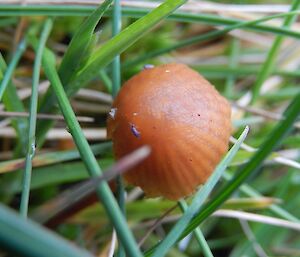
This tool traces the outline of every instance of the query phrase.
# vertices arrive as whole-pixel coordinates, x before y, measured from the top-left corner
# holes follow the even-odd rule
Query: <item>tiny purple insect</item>
[[[131,131],[135,137],[140,138],[140,133],[137,129],[134,124],[130,124]]]
[[[145,64],[143,68],[146,69],[151,69],[155,67],[154,65],[150,64]]]

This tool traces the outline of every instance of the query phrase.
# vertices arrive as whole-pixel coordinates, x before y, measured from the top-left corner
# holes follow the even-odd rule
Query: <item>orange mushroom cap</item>
[[[118,159],[145,144],[151,146],[152,152],[147,159],[124,175],[127,182],[142,188],[148,197],[162,196],[169,199],[175,200],[193,193],[199,185],[204,183],[213,171],[227,150],[231,129],[231,108],[227,100],[219,94],[213,86],[199,74],[185,65],[181,64],[171,63],[144,70],[127,81],[122,87],[113,104],[108,120],[108,136],[113,140],[113,150],[116,157]]]

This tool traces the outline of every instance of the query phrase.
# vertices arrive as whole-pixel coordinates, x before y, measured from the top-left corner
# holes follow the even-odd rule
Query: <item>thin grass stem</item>
[[[23,175],[22,196],[21,194],[20,213],[22,217],[27,217],[29,200],[31,179],[32,167],[32,162],[35,152],[35,135],[36,127],[37,111],[38,93],[38,89],[40,73],[41,64],[43,51],[48,37],[52,27],[52,20],[47,19],[43,27],[39,43],[36,54],[33,71],[32,90],[31,96],[29,118],[29,126],[27,147],[27,151],[25,165],[25,169]]]
[[[294,15],[299,14],[299,11],[292,11],[288,13],[267,16],[256,20],[248,21],[244,21],[225,27],[224,29],[211,31],[207,33],[195,36],[178,42],[173,45],[153,51],[135,59],[123,63],[123,67],[129,67],[143,62],[149,59],[175,50],[181,48],[197,43],[216,38],[236,29],[243,28],[253,25],[256,25],[265,21],[286,16],[289,17]]]
[[[204,257],[213,257],[213,255],[205,238],[200,228],[198,226],[193,232],[195,236],[195,237],[198,242],[203,253]],[[183,213],[188,209],[188,205],[187,205],[186,201],[182,200],[179,200],[178,204]]]
[[[272,204],[269,208],[271,212],[280,217],[287,220],[295,222],[299,222],[299,219],[281,207],[275,204]],[[261,197],[263,196],[250,186],[246,184],[244,184],[238,189],[242,192],[248,196],[253,197]],[[231,175],[227,172],[226,171],[223,175],[223,178],[228,181],[232,179],[233,176]]]
[[[4,106],[7,111],[24,112],[25,110],[24,106],[22,102],[18,96],[17,91],[15,87],[11,82],[11,79],[8,84],[7,88],[4,93],[2,101]],[[24,146],[26,145],[26,141],[24,137],[21,136],[27,133],[28,123],[27,119],[23,118],[19,118],[21,119],[15,119],[11,120],[11,123],[16,132],[18,136],[18,142],[16,145],[15,151],[15,155],[18,156],[22,153],[24,153],[25,155],[26,150]],[[7,66],[1,53],[0,54],[0,79],[2,82],[4,74],[7,68]]]
[[[99,72],[99,76],[101,80],[106,88],[107,91],[111,94],[112,94],[112,82],[111,80],[104,69],[101,69]]]
[[[112,97],[115,98],[118,93],[119,90],[121,85],[121,82],[120,55],[116,55],[112,62]],[[120,0],[114,0],[112,20],[112,35],[113,37],[120,33],[122,25],[121,7]],[[124,216],[125,217],[126,216],[125,197],[126,192],[125,191],[123,180],[121,175],[118,175],[116,179],[117,191],[117,201],[119,205],[120,209]],[[118,257],[125,257],[125,254],[124,247],[120,241],[116,255]]]
[[[277,36],[274,41],[268,53],[267,57],[263,66],[258,75],[255,83],[252,89],[252,94],[251,103],[253,103],[257,100],[260,93],[260,90],[263,84],[274,68],[276,63],[276,58],[281,46],[283,41],[285,38],[282,36]],[[297,15],[296,14],[294,15],[285,17],[285,19],[283,25],[284,28],[289,28],[293,23],[296,19]],[[291,7],[291,12],[292,12],[298,9],[300,4],[300,0],[294,0]]]
[[[231,68],[226,66],[220,65],[197,65],[193,67],[206,77],[217,78],[227,78],[231,76],[235,78],[239,78],[243,77],[257,74],[261,69],[261,66],[247,65],[241,65],[238,67]],[[300,72],[297,70],[294,71],[278,69],[274,69],[272,73],[270,74],[277,75],[288,77],[300,77]]]
[[[120,72],[120,55],[116,55],[112,62],[112,95],[114,98],[117,94],[120,88],[121,81]],[[121,30],[122,23],[121,16],[121,9],[120,0],[114,0],[113,12],[112,31],[112,36],[116,36]]]
[[[240,43],[239,39],[235,38],[234,37],[231,41],[230,45],[229,54],[230,55],[228,64],[229,68],[236,68],[238,61],[239,55]],[[231,99],[233,95],[234,85],[235,81],[235,77],[231,75],[228,77],[227,77],[225,85],[225,91],[224,93],[227,98]]]
[[[65,118],[68,128],[79,151],[82,159],[87,169],[92,177],[96,177],[102,174],[102,171],[84,135],[76,118],[62,84],[55,68],[55,58],[53,54],[49,52],[44,52],[43,61],[43,65],[46,75],[50,81],[58,101],[61,110]],[[142,255],[129,228],[111,191],[107,183],[102,181],[97,188],[97,194],[101,200],[105,208],[128,255],[128,256],[141,257]]]
[[[14,54],[12,59],[9,64],[4,75],[0,85],[0,100],[1,102],[4,93],[11,79],[13,73],[20,59],[26,48],[27,43],[25,38],[19,44]]]

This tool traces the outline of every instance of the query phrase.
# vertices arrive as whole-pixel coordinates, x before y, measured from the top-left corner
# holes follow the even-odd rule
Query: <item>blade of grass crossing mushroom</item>
[[[194,231],[194,233],[195,237],[198,242],[203,253],[204,257],[213,257],[213,255],[205,238],[200,228],[198,226]],[[188,209],[188,205],[187,205],[186,201],[182,200],[181,199],[178,203],[182,211],[183,212],[184,212]]]
[[[102,174],[102,171],[96,160],[86,139],[84,136],[79,124],[73,111],[67,96],[61,83],[57,72],[55,68],[55,56],[49,51],[44,51],[43,58],[43,66],[45,73],[49,80],[57,98],[59,106],[65,118],[68,128],[79,151],[82,159],[87,169],[92,177],[96,177]],[[97,193],[103,204],[109,217],[110,218],[123,245],[126,251],[129,256],[138,257],[142,256],[140,251],[130,230],[110,189],[106,182],[101,182],[97,188]]]
[[[75,247],[74,244],[67,241],[63,238],[56,235],[52,232],[29,220],[26,220],[13,211],[1,204],[0,205],[0,249],[6,249],[11,255],[8,256],[14,256],[13,254],[20,254],[17,256],[33,257],[31,256],[48,257],[94,257],[85,250]]]
[[[250,127],[246,127],[240,137],[220,163],[216,168],[213,174],[209,178],[207,182],[200,188],[193,199],[191,204],[179,220],[160,244],[156,248],[152,256],[153,257],[157,257],[164,256],[172,246],[176,243],[180,236],[188,225],[190,221],[197,212],[201,206],[205,201],[227,167],[228,166],[248,134],[249,128]],[[147,256],[149,254],[147,251]]]
[[[123,63],[124,68],[125,67],[129,67],[140,63],[149,59],[172,51],[186,46],[215,38],[225,34],[233,30],[241,28],[245,28],[251,25],[255,25],[257,24],[265,21],[282,17],[288,17],[293,16],[300,13],[298,12],[300,11],[292,11],[287,13],[268,16],[256,20],[248,21],[243,21],[236,24],[230,25],[224,28],[225,29],[211,31],[204,34],[199,35],[180,41],[176,44],[147,53],[144,55],[133,60],[128,61]]]
[[[120,88],[121,84],[121,80],[120,59],[120,55],[116,55],[112,62],[112,94],[113,98],[115,98]],[[112,36],[116,36],[121,30],[122,25],[121,14],[121,7],[120,0],[114,0],[113,10],[113,14],[112,19],[113,17],[112,26]],[[126,216],[125,197],[125,190],[123,180],[122,178],[119,174],[116,178],[117,192],[117,201],[124,216],[125,217]],[[125,253],[124,248],[121,242],[119,242],[117,251],[116,255],[117,257],[121,257],[125,256]]]
[[[120,55],[116,55],[112,62],[112,97],[115,98],[120,88],[121,84],[121,80],[120,59]],[[122,23],[121,16],[121,9],[120,0],[114,0],[113,11],[112,32],[112,36],[116,36],[121,30]],[[118,203],[124,215],[125,215],[125,192],[123,183],[121,175],[116,178],[117,188],[117,197]],[[122,255],[122,250],[123,249],[119,248],[118,256]]]
[[[276,58],[285,37],[281,36],[277,36],[274,41],[269,51],[266,59],[264,63],[262,68],[258,74],[256,81],[253,87],[252,88],[252,95],[251,102],[253,103],[256,101],[259,96],[260,92],[260,90],[264,82],[271,73],[275,66],[276,62]],[[297,17],[297,15],[294,15],[290,16],[286,16],[283,25],[284,28],[288,28],[293,24]],[[297,10],[298,9],[300,4],[300,0],[294,0],[291,6],[291,11]]]
[[[235,190],[239,188],[242,184],[250,175],[254,175],[259,169],[263,162],[274,149],[274,148],[278,146],[286,135],[290,132],[293,127],[293,125],[299,115],[300,111],[300,93],[298,93],[287,108],[283,115],[285,118],[280,122],[277,125],[269,135],[259,149],[253,156],[248,163],[240,167],[233,179],[228,182],[218,193],[212,200],[203,207],[193,219],[187,228],[182,235],[181,238],[185,236],[195,229],[201,222],[211,214],[222,204],[226,201]]]
[[[27,151],[25,163],[25,169],[23,175],[23,187],[21,196],[20,209],[20,213],[23,217],[27,217],[30,190],[32,167],[32,162],[35,152],[35,136],[37,113],[38,89],[40,73],[41,62],[42,58],[43,50],[52,27],[52,20],[47,19],[43,27],[39,43],[36,54],[33,71],[32,88],[31,98],[30,103],[29,125],[27,141]]]

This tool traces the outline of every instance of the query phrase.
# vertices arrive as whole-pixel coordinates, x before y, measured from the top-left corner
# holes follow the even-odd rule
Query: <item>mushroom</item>
[[[228,149],[228,145],[231,132],[231,110],[230,105],[207,80],[186,65],[174,63],[170,63],[144,70],[134,76],[123,85],[113,104],[114,115],[108,118],[108,136],[113,140],[113,150],[116,158],[118,159],[143,145],[149,145],[153,151],[146,160],[124,175],[127,182],[143,189],[147,197],[155,197],[162,196],[168,199],[175,200],[192,194],[198,186],[206,181]]]

